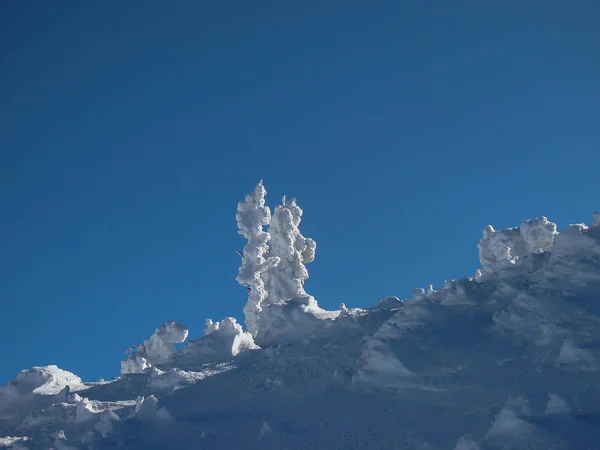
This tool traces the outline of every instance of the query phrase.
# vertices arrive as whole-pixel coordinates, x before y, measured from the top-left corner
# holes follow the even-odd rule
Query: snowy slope
[[[555,225],[542,217],[501,232],[487,227],[479,244],[482,268],[473,277],[447,282],[439,289],[417,289],[407,302],[390,296],[369,309],[322,310],[310,295],[261,303],[255,295],[251,314],[256,333],[248,333],[232,317],[219,322],[208,321],[204,336],[176,350],[173,344],[186,340],[188,328],[170,321],[160,326],[142,345],[135,347],[122,363],[122,376],[105,383],[84,383],[75,375],[51,366],[23,371],[0,391],[0,447],[19,449],[331,449],[600,449],[600,219],[593,226],[573,225],[557,233]],[[299,267],[302,248],[290,260]],[[251,264],[264,264],[264,258],[255,257]]]

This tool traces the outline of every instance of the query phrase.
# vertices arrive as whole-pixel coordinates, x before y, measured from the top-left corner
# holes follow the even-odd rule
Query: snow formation
[[[269,248],[267,244],[271,237],[268,232],[263,231],[263,226],[268,225],[271,220],[270,208],[265,203],[266,190],[261,181],[256,187],[253,192],[247,195],[244,201],[238,204],[238,211],[236,215],[239,232],[248,241],[244,248],[242,259],[242,264],[236,279],[240,284],[249,287],[249,297],[244,312],[248,329],[253,335],[258,331],[257,320],[258,315],[262,309],[262,303],[268,295],[264,286],[264,272],[278,265],[280,261],[277,257],[270,256],[264,257],[268,254]]]
[[[296,203],[295,199],[287,202],[284,196],[282,204],[277,207],[269,226],[269,231],[271,238],[269,242],[270,255],[279,258],[280,263],[265,273],[265,288],[267,292],[267,296],[264,301],[265,304],[274,304],[279,302],[308,296],[303,287],[304,283],[308,278],[308,273],[305,264],[312,262],[315,257],[316,244],[314,240],[305,237],[300,233],[299,228],[303,211]]]
[[[233,318],[206,322],[204,335],[177,348],[189,335],[186,327],[171,321],[162,325],[122,362],[122,376],[108,382],[84,383],[75,375],[51,365],[24,371],[0,390],[0,448],[25,449],[152,449],[175,448],[222,449],[418,449],[592,449],[600,443],[600,388],[597,382],[600,372],[600,215],[596,215],[593,225],[574,224],[559,231],[545,216],[502,231],[486,227],[479,245],[481,267],[473,277],[447,281],[439,288],[417,288],[406,301],[390,295],[366,310],[340,304],[340,311],[324,311],[304,289],[306,265],[314,258],[315,242],[303,236],[298,229],[302,212],[295,201],[284,201],[271,216],[265,201],[266,191],[261,183],[238,207],[237,221],[240,232],[247,240],[237,280],[251,289],[244,309],[248,332]]]
[[[238,205],[237,221],[240,234],[248,240],[242,255],[242,262],[237,279],[239,283],[249,288],[248,301],[244,309],[246,324],[249,331],[258,345],[270,345],[276,342],[302,340],[308,335],[319,331],[324,323],[321,319],[326,316],[332,318],[339,313],[328,313],[320,308],[315,298],[305,292],[304,283],[309,277],[305,264],[312,262],[315,257],[316,245],[315,241],[302,235],[299,228],[303,212],[294,199],[287,202],[285,196],[272,217],[269,207],[265,205],[266,190],[261,181],[252,192],[246,196],[245,201]],[[268,231],[263,231],[263,226],[268,226]]]
[[[546,217],[524,221],[520,227],[510,228],[496,232],[490,224],[484,229],[483,236],[478,245],[482,273],[493,273],[503,264],[509,263],[514,264],[520,258],[537,253],[542,253],[552,248],[554,239],[557,234],[556,224],[549,222]]]
[[[188,328],[173,321],[169,321],[159,326],[151,336],[141,344],[131,348],[127,352],[135,349],[135,352],[121,362],[121,373],[123,374],[144,372],[156,364],[161,364],[167,361],[176,351],[174,344],[179,344],[185,341],[189,332]]]

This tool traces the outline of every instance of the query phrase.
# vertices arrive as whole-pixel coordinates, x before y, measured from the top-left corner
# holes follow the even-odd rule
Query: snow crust
[[[188,338],[188,327],[167,321],[122,361],[122,376],[104,383],[83,383],[79,377],[55,366],[35,367],[20,374],[0,390],[0,448],[37,449],[197,448],[202,449],[331,449],[418,448],[468,450],[485,449],[573,449],[596,448],[600,439],[600,420],[597,412],[600,396],[600,220],[596,214],[593,225],[571,224],[558,232],[556,225],[543,216],[502,231],[487,226],[479,243],[481,268],[474,276],[414,290],[408,300],[390,296],[363,310],[341,303],[338,311],[325,311],[303,288],[308,276],[306,266],[314,257],[316,245],[298,231],[302,212],[295,201],[283,201],[271,216],[265,201],[266,191],[261,182],[238,206],[237,220],[240,233],[247,240],[237,280],[251,289],[244,309],[247,331],[231,316],[218,322],[207,319],[203,336],[176,347]]]

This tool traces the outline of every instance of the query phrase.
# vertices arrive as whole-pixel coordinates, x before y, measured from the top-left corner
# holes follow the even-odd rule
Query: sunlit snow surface
[[[323,311],[311,296],[266,304],[253,314],[254,326],[263,330],[261,346],[231,317],[218,322],[208,321],[204,336],[174,351],[172,345],[187,336],[187,327],[169,322],[125,359],[124,375],[112,381],[84,384],[77,376],[53,366],[25,370],[0,390],[0,447],[19,449],[384,449],[600,449],[600,220],[595,226],[573,225],[557,233],[554,225],[542,217],[506,231],[487,227],[479,246],[482,269],[471,278],[447,282],[437,289],[417,289],[407,302],[389,296],[372,308],[358,309],[341,305],[340,311]],[[142,357],[145,364],[130,361]]]

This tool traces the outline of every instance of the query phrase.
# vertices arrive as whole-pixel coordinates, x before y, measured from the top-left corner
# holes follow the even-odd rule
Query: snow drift
[[[443,282],[442,287],[417,288],[408,300],[388,296],[369,309],[350,308],[342,304],[339,311],[324,311],[304,287],[308,274],[305,266],[314,259],[316,244],[299,231],[302,211],[294,201],[283,201],[271,217],[262,183],[238,205],[237,221],[241,236],[247,239],[237,280],[249,290],[245,314],[247,332],[235,319],[207,320],[204,335],[177,348],[188,336],[187,327],[170,321],[158,327],[149,339],[130,349],[122,365],[122,376],[108,382],[84,383],[75,375],[51,366],[24,371],[0,390],[0,447],[19,449],[76,448],[97,449],[221,448],[300,449],[384,448],[473,449],[573,449],[596,448],[600,439],[600,389],[597,383],[600,369],[600,215],[596,214],[592,225],[573,224],[560,231],[545,217],[524,221],[520,226],[499,231],[488,225],[478,245],[481,267],[473,277]]]

